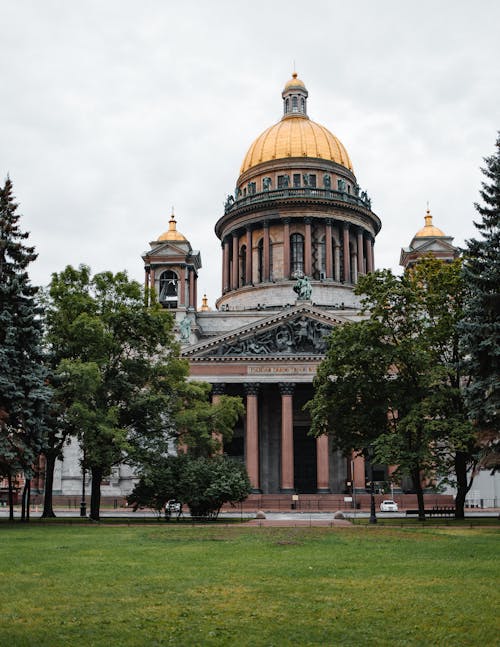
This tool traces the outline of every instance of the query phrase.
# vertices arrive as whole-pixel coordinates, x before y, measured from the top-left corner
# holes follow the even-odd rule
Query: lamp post
[[[373,468],[374,452],[371,446],[367,448],[366,453],[367,457],[370,462],[370,472],[371,476],[370,487],[370,513],[369,524],[376,524],[377,520],[375,508],[374,486],[373,475]]]
[[[82,462],[82,490],[80,506],[80,517],[86,517],[86,509],[85,488],[85,465],[83,461]]]

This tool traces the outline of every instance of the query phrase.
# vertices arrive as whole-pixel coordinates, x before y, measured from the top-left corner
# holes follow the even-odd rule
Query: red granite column
[[[372,248],[371,237],[367,236],[365,240],[366,251],[366,255],[367,273],[373,271],[373,265]]]
[[[212,386],[212,404],[218,404],[222,395],[224,394],[225,390],[225,384],[221,383],[213,383]],[[212,438],[218,443],[218,447],[215,453],[222,454],[224,450],[223,439],[222,434],[215,430],[212,434]]]
[[[290,277],[290,219],[286,218],[284,221],[283,232],[283,266],[283,279],[289,279]]]
[[[304,254],[304,272],[306,276],[311,277],[312,275],[312,250],[311,227],[311,218],[305,218],[305,238],[304,243],[305,247]]]
[[[341,274],[340,271],[340,244],[335,239],[334,244],[334,278],[336,281],[340,281]]]
[[[246,256],[246,265],[245,269],[246,275],[246,284],[253,284],[252,265],[252,232],[250,227],[248,227],[246,233],[246,249],[247,247]]]
[[[145,270],[144,292],[146,306],[147,306],[151,305],[151,301],[150,296],[146,293],[148,292],[150,276],[149,277],[150,271],[150,267],[146,265]]]
[[[258,395],[259,383],[245,383],[246,401],[246,422],[245,449],[246,465],[253,491],[260,492],[259,463],[259,439],[258,416]]]
[[[350,258],[349,235],[349,227],[348,223],[344,223],[343,230],[343,263],[344,283],[350,283],[351,279],[350,272]]]
[[[195,299],[195,273],[193,269],[189,267],[189,306],[195,308],[196,304]]]
[[[263,274],[262,278],[263,282],[269,282],[270,278],[270,243],[269,228],[269,224],[266,220],[263,224]]]
[[[281,492],[294,492],[294,468],[293,433],[293,399],[294,383],[280,383],[280,389],[282,400],[282,419],[281,442]]]
[[[365,273],[364,259],[363,248],[363,232],[361,228],[357,231],[357,271],[358,275]]]
[[[374,272],[375,268],[374,255],[374,241],[371,237],[369,241],[370,256],[370,260],[371,272]]]
[[[230,239],[226,238],[223,244],[223,257],[222,280],[222,292],[223,294],[229,290],[230,273],[229,264],[229,253],[230,245],[229,240]]]
[[[150,270],[150,289],[152,293],[155,292],[155,272],[154,267],[151,267]],[[159,295],[160,294],[156,294],[156,298],[158,299]]]
[[[232,233],[233,241],[232,267],[231,288],[232,290],[236,290],[238,287],[239,260],[239,243],[238,236],[236,233]]]
[[[181,278],[180,281],[180,290],[178,294],[178,306],[184,306],[186,303],[186,270],[183,268],[180,273]]]
[[[332,221],[327,218],[325,226],[325,245],[326,261],[325,266],[327,279],[333,279],[333,251],[332,228]]]
[[[317,493],[326,493],[330,492],[329,481],[329,449],[328,436],[326,434],[319,436],[316,440],[317,462]]]
[[[356,489],[364,491],[366,487],[365,472],[365,460],[364,456],[360,455],[354,455],[353,453],[352,458],[353,463],[352,478],[353,484]]]

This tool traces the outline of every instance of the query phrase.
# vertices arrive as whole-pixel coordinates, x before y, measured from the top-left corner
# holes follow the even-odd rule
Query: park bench
[[[445,507],[434,506],[433,508],[424,510],[426,516],[433,517],[451,517],[455,516],[455,508],[451,506],[443,506]],[[407,509],[406,512],[406,516],[414,515],[418,515],[419,513],[418,509]]]

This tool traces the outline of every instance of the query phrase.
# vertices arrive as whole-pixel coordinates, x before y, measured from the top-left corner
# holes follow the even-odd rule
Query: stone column
[[[350,268],[350,258],[349,235],[349,227],[348,223],[344,223],[343,228],[343,254],[344,256],[343,261],[344,283],[351,283]]]
[[[363,232],[360,227],[357,232],[357,271],[358,275],[365,273],[364,258],[363,249]]]
[[[148,307],[151,303],[151,300],[149,295],[147,295],[147,291],[149,287],[150,273],[150,268],[149,266],[145,266],[145,279],[144,283],[145,295],[146,304]]]
[[[356,285],[358,278],[358,270],[357,257],[357,253],[353,252],[351,260],[352,261],[351,268],[351,275],[352,283]]]
[[[304,221],[305,225],[304,256],[304,272],[306,276],[311,277],[312,275],[312,250],[311,227],[311,218],[305,218]]]
[[[263,282],[269,282],[270,278],[270,243],[269,228],[269,224],[266,220],[263,224],[263,258],[262,260],[263,264],[263,268],[262,278]]]
[[[150,288],[153,293],[155,290],[155,271],[154,267],[150,267]],[[159,293],[155,296],[158,298],[159,297]]]
[[[220,401],[220,397],[225,393],[225,383],[213,383],[212,386],[212,404],[216,404]],[[216,453],[222,454],[224,450],[223,437],[221,433],[215,430],[212,435],[213,439],[218,443],[219,447]]]
[[[250,284],[253,282],[252,267],[253,266],[252,259],[252,231],[250,227],[247,227],[246,234],[246,246],[247,250],[246,255],[246,265],[245,269],[246,275],[246,284]]]
[[[366,487],[365,474],[365,461],[364,456],[360,455],[356,456],[353,453],[352,458],[352,463],[353,467],[352,472],[352,477],[353,485],[356,490],[361,490],[364,492]]]
[[[285,493],[290,492],[294,492],[294,468],[293,433],[293,399],[294,383],[279,383],[282,401],[282,417],[281,440],[281,491]]]
[[[372,245],[371,247],[371,237],[368,235],[365,239],[366,259],[367,273],[372,272],[373,270]]]
[[[229,284],[230,280],[229,257],[229,251],[230,247],[229,238],[225,238],[223,245],[223,257],[222,280],[222,292],[223,294],[230,289]]]
[[[235,291],[238,287],[239,261],[239,241],[237,233],[233,232],[232,236],[233,250],[232,266],[231,289]]]
[[[283,273],[283,277],[285,280],[290,278],[290,221],[289,217],[284,219],[283,234]]]
[[[324,434],[316,438],[317,464],[317,493],[326,493],[330,492],[329,481],[329,450],[328,435]]]
[[[332,219],[327,219],[325,225],[325,249],[326,261],[325,266],[327,279],[333,279],[333,251],[332,228]]]
[[[186,269],[182,268],[180,272],[180,291],[178,288],[178,306],[186,306]]]
[[[193,268],[189,268],[189,307],[195,308],[196,307],[195,296],[195,273]]]
[[[374,256],[374,241],[375,240],[370,237],[369,243],[370,257],[370,268],[371,266],[370,272],[374,272],[375,267]]]
[[[258,416],[258,397],[259,383],[245,383],[246,403],[246,420],[245,451],[246,465],[253,491],[257,493],[260,492],[259,463],[259,439]]]
[[[340,245],[335,239],[334,241],[334,277],[336,281],[340,281]]]

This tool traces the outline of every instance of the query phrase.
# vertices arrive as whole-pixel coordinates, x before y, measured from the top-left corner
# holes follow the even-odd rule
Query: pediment
[[[452,253],[456,251],[456,248],[451,244],[452,238],[448,238],[448,240],[434,238],[426,241],[421,244],[415,244],[411,247],[411,251],[418,251],[420,254],[438,252],[443,252]]]
[[[184,257],[191,251],[184,245],[177,245],[167,240],[165,243],[158,244],[155,248],[145,253],[144,256],[151,257],[159,257],[180,256]]]
[[[303,304],[279,312],[246,326],[183,349],[182,355],[191,360],[241,360],[274,357],[290,358],[295,356],[322,357],[327,349],[327,338],[333,327],[347,321],[346,317],[332,315],[309,304]]]

